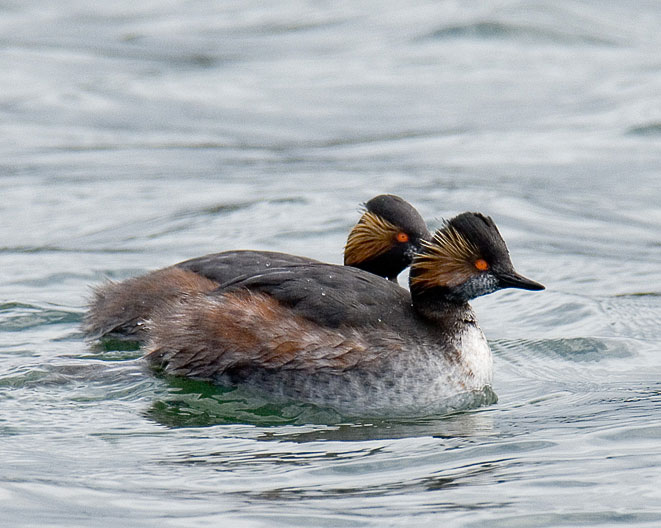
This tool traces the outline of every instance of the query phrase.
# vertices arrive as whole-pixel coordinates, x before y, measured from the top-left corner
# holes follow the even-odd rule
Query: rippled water
[[[251,526],[656,526],[661,524],[661,176],[661,5],[656,1],[345,2],[116,2],[106,5],[73,0],[51,3],[11,0],[0,3],[0,183],[0,514],[3,526]],[[385,191],[400,194],[415,204],[431,226],[462,210],[479,210],[494,216],[521,272],[548,285],[544,293],[508,291],[475,300],[474,307],[494,351],[496,404],[454,415],[392,421],[349,421],[307,405],[276,407],[247,393],[152,375],[132,347],[87,345],[78,330],[89,288],[106,277],[123,278],[209,252],[242,247],[281,250],[339,263],[347,231],[357,218],[357,204]]]

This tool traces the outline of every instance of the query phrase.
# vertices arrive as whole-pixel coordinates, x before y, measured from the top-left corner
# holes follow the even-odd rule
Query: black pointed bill
[[[536,291],[545,289],[545,286],[539,283],[525,277],[513,271],[512,272],[499,274],[498,277],[499,284],[501,288],[516,288]]]

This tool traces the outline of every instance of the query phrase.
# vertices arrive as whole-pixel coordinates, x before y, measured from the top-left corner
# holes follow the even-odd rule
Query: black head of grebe
[[[365,212],[349,234],[344,253],[344,264],[358,268],[394,281],[399,273],[409,266],[413,257],[421,248],[422,243],[431,237],[424,221],[416,209],[400,197],[393,195],[379,195],[364,204]]]

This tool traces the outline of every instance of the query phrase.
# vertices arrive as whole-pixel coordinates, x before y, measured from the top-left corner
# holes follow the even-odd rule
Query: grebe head
[[[415,254],[421,249],[423,241],[431,238],[425,222],[415,208],[397,195],[379,195],[364,204],[365,212],[350,233],[345,247],[344,265],[356,267],[394,281],[400,272],[409,266]]]
[[[423,241],[423,248],[413,261],[410,276],[410,287],[413,294],[421,295],[427,293],[441,296],[445,299],[460,302],[466,302],[474,298],[505,288],[517,288],[529,290],[543,290],[544,286],[517,273],[512,265],[507,247],[495,224],[491,218],[478,213],[467,212],[459,215],[445,222],[444,226],[435,233],[431,241]]]

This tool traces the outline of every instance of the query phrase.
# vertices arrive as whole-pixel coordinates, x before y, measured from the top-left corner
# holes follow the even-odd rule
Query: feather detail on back
[[[170,374],[212,379],[228,371],[240,369],[277,369],[311,371],[340,372],[358,367],[367,367],[378,359],[383,360],[382,348],[367,340],[360,332],[350,328],[324,328],[296,314],[268,295],[244,290],[217,295],[197,295],[179,299],[155,312],[147,325],[152,338],[148,348],[147,360],[153,365],[164,368]],[[388,342],[391,351],[403,349],[403,341],[391,332],[386,332],[378,341]]]
[[[117,332],[132,337],[139,337],[143,330],[141,322],[148,318],[152,309],[181,295],[210,291],[218,287],[218,283],[190,271],[173,267],[169,267],[120,282],[110,281],[94,289],[94,294],[83,323],[83,329],[89,338],[96,338]]]

